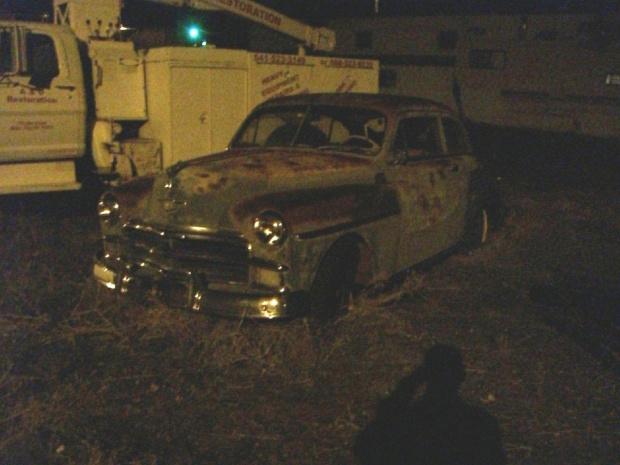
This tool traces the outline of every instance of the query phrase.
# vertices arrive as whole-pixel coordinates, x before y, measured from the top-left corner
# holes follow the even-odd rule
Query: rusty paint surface
[[[150,175],[136,178],[122,184],[114,188],[113,192],[119,203],[121,216],[123,220],[137,217],[144,208],[152,193],[155,180],[155,176]]]
[[[291,233],[309,235],[324,230],[331,230],[338,227],[345,229],[369,221],[376,220],[397,214],[401,211],[396,191],[388,186],[369,184],[364,185],[338,186],[327,188],[300,190],[264,195],[239,204],[234,208],[234,214],[239,221],[246,220],[260,212],[273,210],[280,212],[286,220]]]

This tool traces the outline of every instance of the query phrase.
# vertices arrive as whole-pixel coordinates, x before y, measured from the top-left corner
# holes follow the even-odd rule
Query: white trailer
[[[605,138],[620,138],[620,15],[606,16],[581,14],[577,15],[534,15],[373,18],[356,18],[335,20],[329,23],[338,36],[336,54],[380,60],[380,91],[386,93],[423,96],[444,102],[460,112],[462,116],[473,123],[556,132],[567,132]]]
[[[55,24],[8,21],[0,21],[0,193],[12,193],[77,189],[81,186],[76,177],[76,161],[92,156],[97,175],[117,182],[163,169],[178,161],[225,149],[237,126],[256,104],[274,96],[305,92],[378,92],[378,63],[370,59],[350,60],[306,55],[301,48],[298,55],[254,53],[208,47],[166,47],[135,51],[133,42],[121,40],[120,0],[54,0]],[[333,49],[334,39],[329,30],[309,28],[250,1],[204,0],[151,0],[160,3],[206,9],[230,6],[240,9],[253,19],[270,21],[275,29],[289,35],[305,47],[321,50]]]

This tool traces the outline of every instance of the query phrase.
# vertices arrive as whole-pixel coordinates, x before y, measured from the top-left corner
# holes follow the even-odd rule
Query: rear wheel
[[[333,321],[347,312],[352,294],[360,260],[360,251],[358,246],[352,242],[342,244],[335,244],[328,252],[321,263],[310,293],[310,310],[313,317],[322,322]]]

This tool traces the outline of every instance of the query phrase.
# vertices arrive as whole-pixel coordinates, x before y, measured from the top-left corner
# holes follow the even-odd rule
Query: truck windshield
[[[329,106],[288,106],[269,108],[255,113],[249,117],[232,143],[230,147],[297,147],[346,151],[365,154],[375,154],[379,151],[384,139],[386,118],[382,113],[376,110],[360,108]]]

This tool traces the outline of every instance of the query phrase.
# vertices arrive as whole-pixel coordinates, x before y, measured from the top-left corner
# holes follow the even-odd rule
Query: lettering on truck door
[[[15,26],[0,26],[0,127],[2,143],[0,147],[0,161],[26,161],[75,158],[84,154],[84,142],[85,110],[81,70],[76,48],[73,58],[77,63],[68,63],[68,52],[61,39],[50,33]]]

